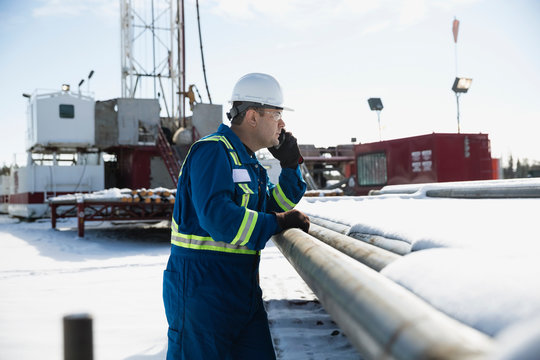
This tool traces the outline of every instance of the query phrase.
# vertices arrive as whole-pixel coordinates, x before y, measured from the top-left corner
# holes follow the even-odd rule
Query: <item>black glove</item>
[[[296,169],[299,163],[304,162],[297,143],[297,139],[293,136],[291,132],[286,132],[283,128],[279,137],[280,143],[276,146],[268,148],[271,154],[279,161],[282,168],[287,168]]]
[[[280,213],[275,213],[278,224],[282,230],[293,228],[299,228],[307,233],[309,231],[310,221],[308,216],[301,212],[295,209]]]

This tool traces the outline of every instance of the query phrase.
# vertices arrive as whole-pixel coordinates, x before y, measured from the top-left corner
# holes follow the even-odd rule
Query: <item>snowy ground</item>
[[[166,324],[161,297],[162,287],[162,275],[169,253],[169,230],[166,223],[142,226],[115,225],[104,223],[86,223],[85,238],[78,238],[76,224],[73,219],[64,220],[57,225],[58,230],[51,229],[50,221],[45,219],[34,222],[21,222],[0,214],[0,360],[62,359],[62,316],[73,313],[90,313],[94,320],[94,351],[96,360],[114,359],[137,360],[164,359],[166,351]],[[263,253],[261,265],[261,284],[268,310],[275,347],[279,359],[359,359],[360,357],[318,302],[313,294],[274,245],[270,243]]]
[[[540,359],[540,234],[538,230],[538,212],[540,199],[451,199],[427,197],[424,190],[413,194],[389,194],[372,197],[348,197],[304,198],[297,208],[311,215],[340,222],[353,234],[379,235],[407,245],[412,251],[382,270],[383,274],[410,290],[446,314],[493,337],[498,347],[491,358],[508,359]],[[169,231],[167,222],[153,225],[116,225],[104,223],[87,223],[85,238],[78,238],[75,219],[60,221],[57,230],[51,229],[50,221],[21,222],[0,214],[0,360],[45,358],[58,359],[62,357],[62,316],[72,313],[90,313],[94,319],[94,347],[96,360],[113,359],[163,359],[166,351],[166,324],[161,297],[163,272],[169,253]],[[360,359],[359,355],[317,301],[313,294],[274,245],[270,243],[261,256],[261,282],[278,359]],[[540,190],[540,181],[526,183]]]

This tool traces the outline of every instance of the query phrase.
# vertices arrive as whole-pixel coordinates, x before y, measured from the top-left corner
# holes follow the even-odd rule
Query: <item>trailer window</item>
[[[357,156],[357,173],[358,183],[360,186],[379,185],[383,185],[387,183],[387,162],[385,153],[374,153]]]
[[[74,118],[74,105],[66,104],[60,104],[59,107],[59,114],[60,118]]]

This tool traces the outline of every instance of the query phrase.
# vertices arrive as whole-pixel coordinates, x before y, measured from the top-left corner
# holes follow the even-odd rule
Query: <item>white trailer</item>
[[[86,94],[72,92],[63,87],[62,91],[47,91],[37,90],[29,98],[27,117],[27,131],[26,138],[27,160],[26,166],[12,169],[10,176],[8,213],[13,216],[35,218],[44,216],[48,210],[47,198],[66,193],[97,191],[104,189],[104,165],[101,153],[95,145],[95,103],[94,98]]]

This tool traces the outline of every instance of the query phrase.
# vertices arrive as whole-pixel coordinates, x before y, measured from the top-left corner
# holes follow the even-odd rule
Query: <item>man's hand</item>
[[[303,213],[294,209],[292,210],[281,213],[275,213],[278,224],[282,230],[293,228],[299,228],[308,234],[310,223],[309,217]]]
[[[283,128],[279,138],[281,139],[283,135],[283,139],[278,146],[268,148],[271,154],[279,161],[282,168],[287,168],[296,169],[299,163],[304,162],[302,157],[297,143],[297,139],[293,136],[291,132],[286,132]]]

